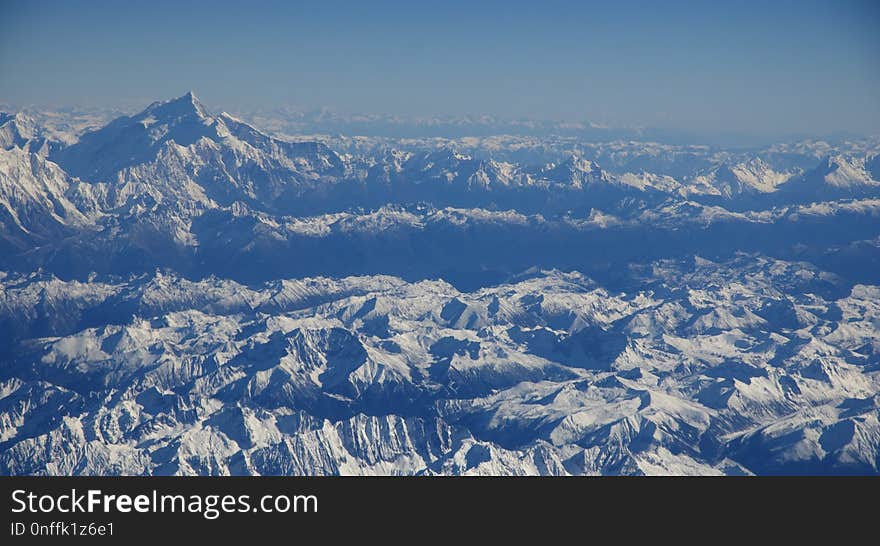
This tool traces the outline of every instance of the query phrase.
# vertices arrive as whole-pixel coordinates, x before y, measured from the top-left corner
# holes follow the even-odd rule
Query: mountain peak
[[[53,159],[69,173],[80,178],[95,180],[111,180],[119,170],[154,159],[164,142],[172,141],[181,146],[189,146],[203,137],[216,138],[216,123],[191,90],[185,95],[171,100],[154,102],[141,112],[131,117],[125,116],[118,118],[102,128],[82,135],[78,142],[54,155]]]
[[[34,119],[27,115],[20,112],[16,113],[12,113],[0,112],[0,148],[7,149],[14,147],[26,148],[35,151],[45,144],[45,139],[40,137],[40,131]]]
[[[197,108],[204,110],[204,107],[193,91],[191,89],[178,100],[185,101]]]
[[[142,115],[154,116],[160,118],[177,118],[193,116],[202,119],[210,117],[206,109],[191,90],[185,94],[177,98],[162,102],[156,102],[152,104],[144,111]]]

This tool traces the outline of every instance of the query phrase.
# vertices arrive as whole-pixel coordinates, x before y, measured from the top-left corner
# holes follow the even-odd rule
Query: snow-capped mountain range
[[[0,474],[704,474],[879,473],[880,461],[880,139],[806,140],[753,149],[661,143],[595,128],[504,134],[489,120],[471,135],[450,133],[437,124],[433,135],[291,135],[301,117],[263,129],[227,113],[214,113],[189,93],[105,123],[79,113],[0,112]]]

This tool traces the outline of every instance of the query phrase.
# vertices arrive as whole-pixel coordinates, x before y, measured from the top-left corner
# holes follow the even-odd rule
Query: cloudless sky
[[[703,131],[748,132],[765,134],[851,132],[880,133],[880,0],[722,1],[488,1],[220,1],[76,1],[0,0],[0,100],[20,105],[41,104],[134,105],[178,96],[192,88],[210,109],[248,109],[261,106],[328,107],[348,113],[388,113],[406,116],[482,114],[543,119],[591,120],[617,125],[642,125]]]

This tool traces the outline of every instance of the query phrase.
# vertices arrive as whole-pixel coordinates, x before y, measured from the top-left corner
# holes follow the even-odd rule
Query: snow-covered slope
[[[4,473],[350,474],[593,474],[738,474],[754,472],[877,472],[880,353],[878,287],[860,286],[836,294],[836,279],[806,265],[746,255],[732,262],[659,262],[637,274],[650,289],[632,293],[611,292],[577,273],[538,272],[519,281],[465,293],[441,281],[404,282],[394,278],[305,279],[248,287],[214,278],[194,283],[166,273],[116,282],[67,283],[48,277],[3,279],[2,320],[24,322],[25,338],[10,356],[0,383],[0,467]]]
[[[13,146],[10,150],[0,150],[0,240],[13,247],[26,250],[32,245],[45,243],[53,238],[74,233],[79,229],[89,229],[98,215],[98,205],[91,196],[88,188],[76,185],[62,169],[42,156]]]

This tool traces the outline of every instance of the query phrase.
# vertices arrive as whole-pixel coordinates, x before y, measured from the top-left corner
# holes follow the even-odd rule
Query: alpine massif
[[[399,126],[382,119],[254,115],[265,132],[228,113],[213,114],[192,93],[110,121],[71,112],[0,112],[0,474],[880,474],[880,140],[867,138],[786,142],[760,149],[672,143],[659,135],[597,127],[462,120]]]

